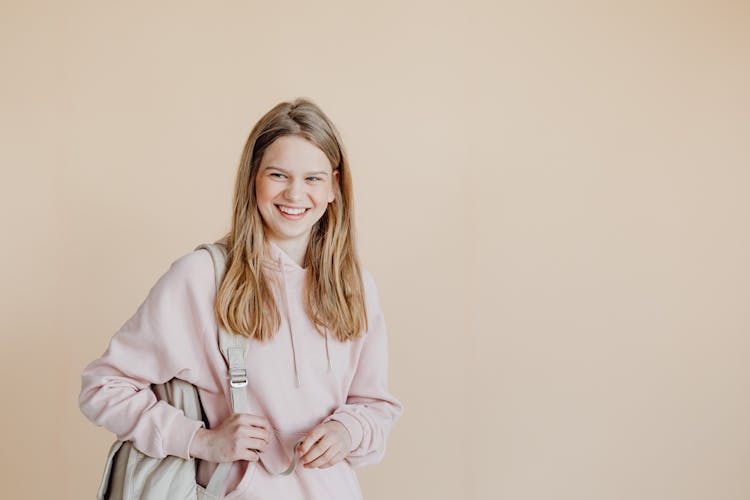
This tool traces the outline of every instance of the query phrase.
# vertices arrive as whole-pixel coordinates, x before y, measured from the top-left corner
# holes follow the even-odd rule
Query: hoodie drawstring
[[[295,348],[293,330],[290,312],[287,288],[288,290],[285,266],[280,255],[278,257],[278,263],[281,270],[283,281],[283,293],[286,316],[289,327],[290,337],[292,349],[295,376],[296,378],[296,388],[301,386]]]
[[[328,372],[332,371],[332,363],[331,358],[329,352],[329,346],[328,333],[326,330],[325,334],[326,352],[328,364]]]
[[[289,326],[290,337],[296,383],[296,387],[300,387],[301,384],[295,346],[293,328],[290,311],[288,293],[288,286],[285,265],[280,254],[277,257],[278,264],[281,271],[283,282],[283,297],[287,322]],[[333,368],[329,348],[329,336],[327,330],[325,333],[325,342],[328,367],[329,373]]]

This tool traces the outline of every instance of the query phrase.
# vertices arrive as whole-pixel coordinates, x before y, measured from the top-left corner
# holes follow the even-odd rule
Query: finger
[[[252,438],[261,440],[266,443],[270,443],[270,431],[262,428],[253,426],[249,426],[249,428],[245,427],[247,436]]]
[[[301,457],[305,455],[317,441],[325,435],[325,428],[321,426],[316,426],[308,435],[304,440],[302,444],[299,449],[300,449]]]
[[[246,413],[241,413],[237,414],[233,414],[236,416],[237,422],[242,425],[253,426],[270,430],[272,427],[269,421],[264,417],[257,415]]]
[[[253,425],[246,419],[239,419],[232,424],[235,433],[238,438],[247,437],[252,437],[265,440],[266,442],[270,441],[271,430]]]
[[[300,457],[300,462],[305,465],[306,465],[315,460],[321,456],[326,452],[328,448],[316,443],[304,456]]]
[[[303,463],[307,463],[317,458],[322,455],[331,447],[333,443],[333,439],[328,436],[323,436],[308,452],[302,455],[300,459]]]
[[[259,439],[253,438],[247,438],[242,440],[240,444],[245,448],[253,450],[256,450],[260,452],[264,451],[269,444],[264,441]]]
[[[240,456],[241,461],[242,460],[246,460],[250,462],[254,462],[259,460],[259,455],[257,451],[251,450],[247,449],[241,458]]]
[[[269,431],[271,430],[271,426],[269,421],[264,417],[247,413],[242,414],[238,414],[239,416],[238,418],[241,424],[246,425],[250,425],[268,430]]]
[[[324,454],[320,456],[316,459],[309,463],[304,466],[306,467],[318,467],[325,464],[329,463],[336,453],[337,452],[330,447]]]
[[[319,468],[328,468],[340,462],[346,455],[346,451],[342,451],[336,454],[335,454],[333,458],[326,464],[320,466]]]

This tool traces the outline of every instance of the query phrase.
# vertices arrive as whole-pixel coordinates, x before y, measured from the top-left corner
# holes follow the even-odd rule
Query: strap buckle
[[[247,370],[243,368],[234,368],[229,371],[230,386],[233,388],[241,388],[247,386]]]

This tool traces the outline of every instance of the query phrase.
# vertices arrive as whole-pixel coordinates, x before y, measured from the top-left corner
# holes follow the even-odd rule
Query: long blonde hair
[[[339,134],[332,122],[317,105],[304,97],[290,102],[281,102],[261,117],[252,130],[245,144],[236,178],[231,229],[219,242],[224,243],[228,251],[226,273],[217,293],[214,306],[217,321],[229,331],[261,341],[272,338],[280,327],[280,316],[273,297],[269,279],[263,269],[263,254],[267,249],[262,218],[258,209],[255,190],[256,178],[264,151],[280,136],[295,135],[309,140],[325,153],[334,170],[338,169],[338,183],[333,177],[335,197],[319,221],[312,228],[303,267],[307,267],[305,309],[319,334],[324,335],[321,329],[328,329],[341,342],[359,337],[368,328],[362,277],[354,240],[352,199],[353,193],[348,160]]]

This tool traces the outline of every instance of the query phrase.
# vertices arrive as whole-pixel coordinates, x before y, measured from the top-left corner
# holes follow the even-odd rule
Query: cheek
[[[273,185],[267,182],[260,181],[256,183],[256,198],[259,204],[265,204],[272,200],[276,195]]]
[[[325,208],[328,204],[331,191],[332,187],[324,187],[316,191],[315,196],[316,204],[321,208]]]

